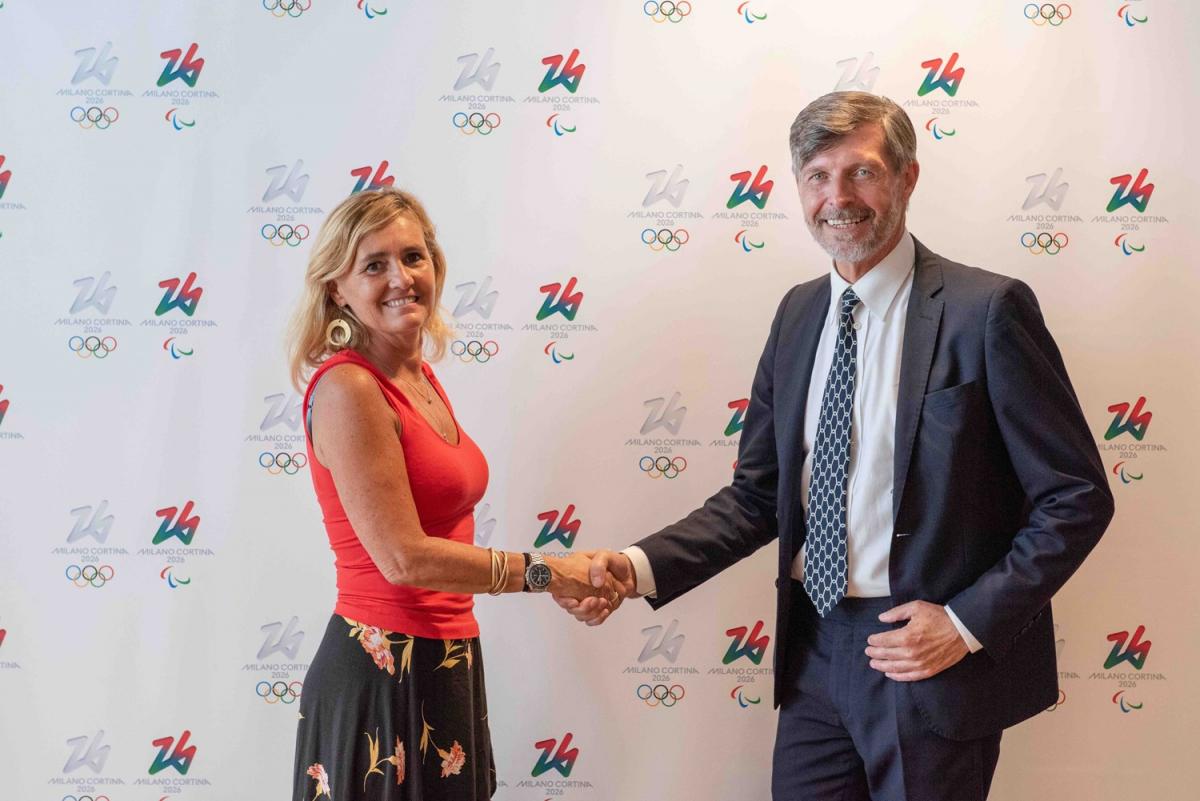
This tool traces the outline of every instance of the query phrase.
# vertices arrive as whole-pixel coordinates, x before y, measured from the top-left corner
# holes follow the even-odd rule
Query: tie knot
[[[841,309],[843,313],[851,313],[854,309],[861,301],[854,291],[852,287],[848,287],[844,292],[842,296],[842,307]]]

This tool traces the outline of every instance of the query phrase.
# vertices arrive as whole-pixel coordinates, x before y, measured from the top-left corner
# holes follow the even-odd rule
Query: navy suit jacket
[[[915,274],[907,312],[896,417],[893,490],[894,530],[888,570],[893,603],[919,600],[948,605],[984,647],[938,675],[922,681],[900,684],[931,730],[951,739],[971,739],[993,733],[1042,711],[1058,699],[1051,599],[1099,540],[1113,514],[1113,503],[1103,466],[1056,345],[1045,326],[1034,293],[1020,281],[951,262],[916,242]],[[795,645],[788,638],[792,601],[791,565],[806,535],[800,487],[805,409],[816,348],[831,300],[828,275],[790,289],[780,304],[754,378],[733,480],[686,518],[637,543],[645,551],[654,572],[658,596],[649,602],[657,609],[778,537],[775,704]]]

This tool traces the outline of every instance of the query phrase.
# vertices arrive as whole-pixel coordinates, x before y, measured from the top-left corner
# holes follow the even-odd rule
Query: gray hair
[[[850,134],[863,124],[879,123],[883,128],[888,159],[892,169],[900,170],[916,160],[916,135],[909,116],[902,108],[888,98],[861,91],[840,91],[826,94],[813,101],[798,114],[790,129],[789,140],[793,172],[797,176],[805,163],[819,153],[833,146],[843,137]]]

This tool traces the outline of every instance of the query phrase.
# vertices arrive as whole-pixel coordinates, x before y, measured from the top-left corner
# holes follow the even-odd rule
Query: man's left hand
[[[949,617],[943,606],[922,601],[913,601],[890,609],[879,616],[881,622],[891,623],[908,620],[904,627],[870,635],[865,653],[870,659],[870,667],[897,681],[917,681],[931,677],[954,665],[969,653],[969,649]]]

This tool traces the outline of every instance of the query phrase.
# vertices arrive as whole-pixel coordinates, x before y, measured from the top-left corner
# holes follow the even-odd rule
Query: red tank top
[[[427,638],[452,639],[478,637],[479,629],[473,613],[473,595],[390,584],[382,575],[352,529],[329,470],[319,462],[313,450],[311,434],[306,423],[306,442],[313,483],[335,559],[338,594],[335,614],[381,628]],[[401,439],[412,494],[424,534],[470,544],[474,543],[474,508],[486,490],[488,475],[487,462],[477,445],[458,426],[459,444],[446,442],[389,379],[357,352],[345,349],[326,360],[310,378],[304,401],[306,421],[313,388],[326,370],[341,364],[355,364],[370,372],[401,423]],[[454,418],[448,399],[428,364],[422,363],[422,369]]]

